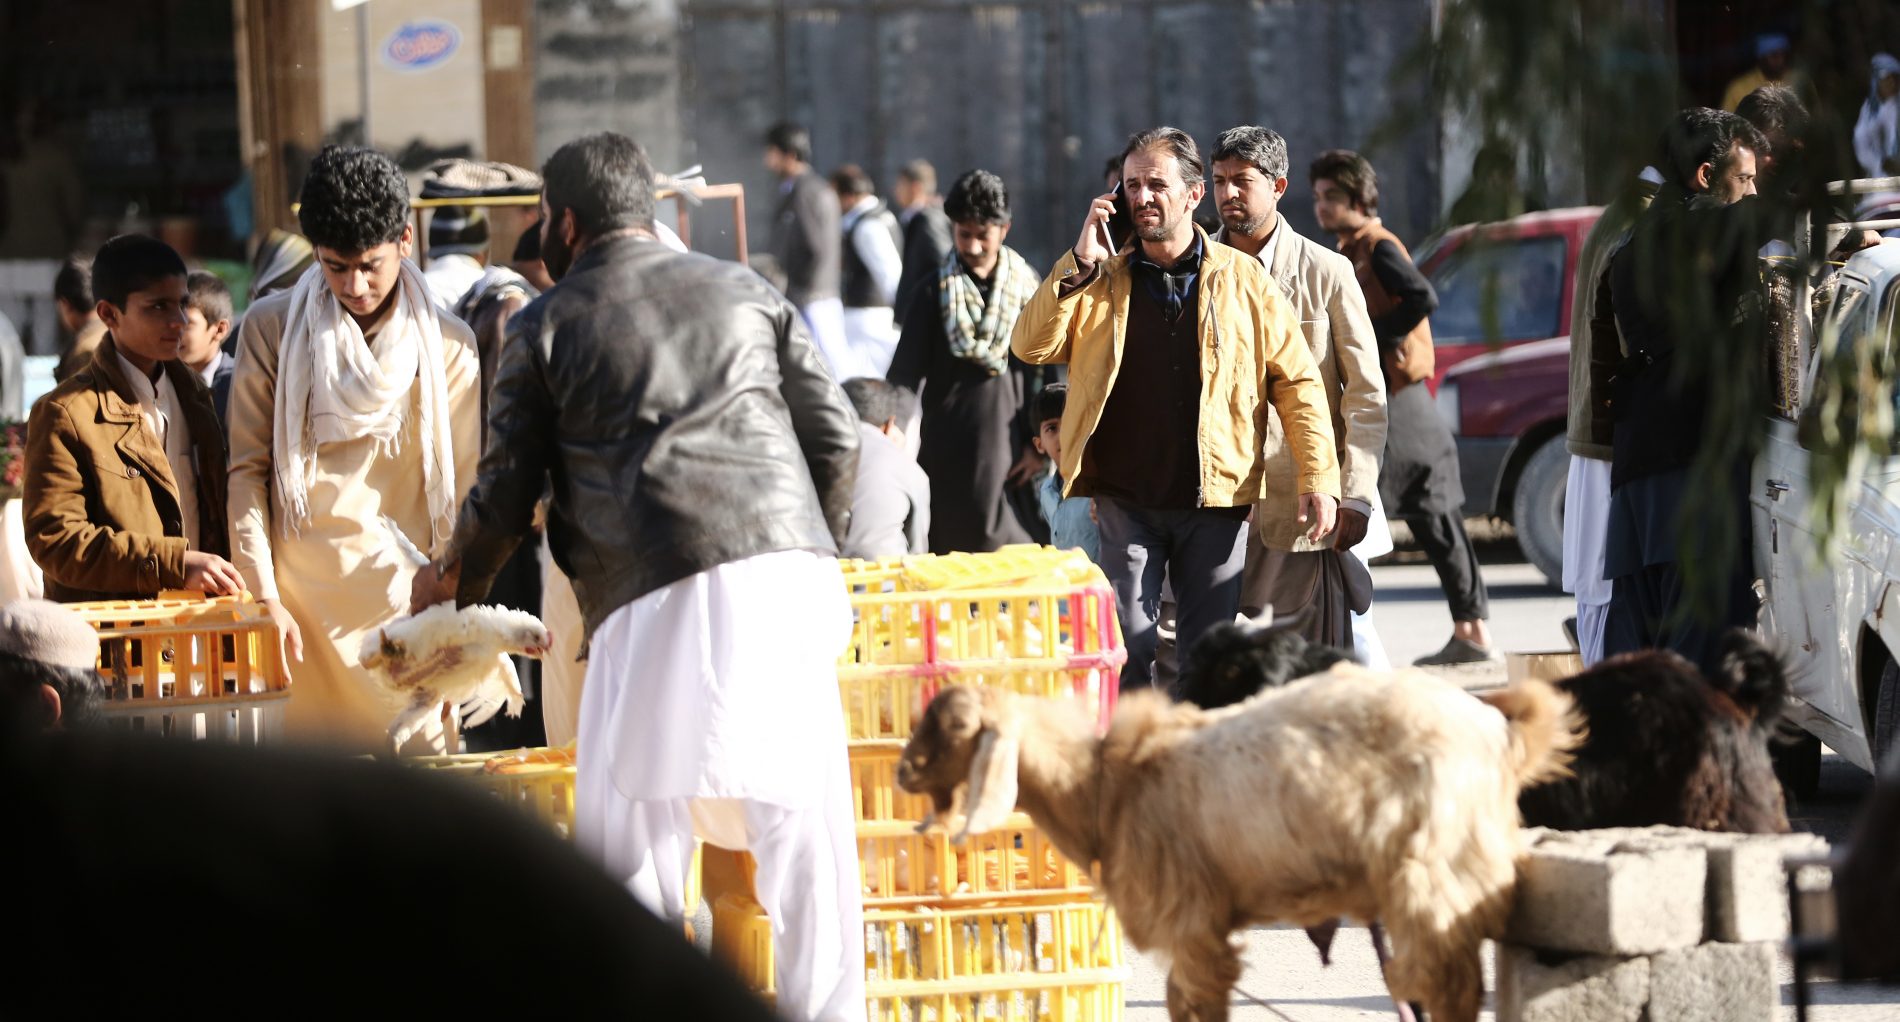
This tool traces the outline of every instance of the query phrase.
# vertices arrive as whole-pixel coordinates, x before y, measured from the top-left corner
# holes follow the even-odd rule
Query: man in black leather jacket
[[[775,923],[778,1008],[790,1019],[863,1019],[865,1007],[859,875],[845,737],[834,667],[850,632],[850,609],[836,556],[849,516],[859,445],[855,413],[823,366],[796,309],[745,267],[664,249],[653,237],[653,172],[642,149],[626,136],[602,132],[562,146],[543,168],[543,260],[558,284],[511,319],[491,397],[488,446],[447,554],[416,578],[417,607],[453,596],[463,605],[481,600],[551,482],[550,548],[578,595],[590,650],[580,712],[576,820],[577,841],[658,915],[679,919],[695,836],[755,856],[757,898]]]
[[[1752,585],[1756,576],[1747,535],[1749,474],[1768,409],[1763,283],[1758,252],[1768,240],[1784,234],[1776,197],[1756,193],[1757,155],[1768,150],[1760,132],[1737,115],[1704,107],[1681,110],[1664,134],[1667,179],[1609,266],[1610,296],[1626,356],[1610,384],[1613,445],[1604,577],[1613,583],[1605,628],[1605,657],[1647,648],[1672,649],[1708,672],[1718,670],[1727,629],[1753,626],[1760,606]]]

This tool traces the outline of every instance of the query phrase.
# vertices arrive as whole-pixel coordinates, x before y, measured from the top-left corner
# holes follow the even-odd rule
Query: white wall
[[[484,153],[486,136],[483,74],[484,44],[479,0],[370,0],[359,7],[339,11],[327,4],[322,12],[323,122],[326,135],[362,114],[361,68],[365,55],[368,65],[370,145],[395,154],[417,138],[436,148],[467,144],[478,158]],[[406,23],[437,20],[454,26],[461,37],[452,55],[444,62],[420,71],[398,69],[384,56],[387,43]],[[367,20],[369,47],[364,53],[359,17]]]

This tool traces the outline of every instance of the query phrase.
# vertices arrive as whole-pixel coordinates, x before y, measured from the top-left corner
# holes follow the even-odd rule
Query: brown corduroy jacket
[[[93,353],[91,363],[63,382],[34,406],[29,419],[24,480],[25,537],[30,553],[45,573],[47,597],[64,602],[106,599],[149,598],[185,583],[184,557],[187,547],[177,486],[166,452],[147,426],[119,365],[115,342],[108,334]],[[201,545],[208,552],[228,556],[226,517],[226,447],[209,391],[190,368],[174,361],[163,365],[184,406],[196,464]]]

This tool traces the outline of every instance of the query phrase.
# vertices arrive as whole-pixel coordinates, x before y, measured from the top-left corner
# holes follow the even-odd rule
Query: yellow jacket
[[[1198,286],[1202,409],[1198,445],[1203,501],[1209,507],[1243,506],[1261,500],[1269,416],[1278,411],[1295,458],[1298,491],[1340,495],[1340,477],[1330,410],[1320,375],[1290,305],[1257,261],[1201,234],[1204,251]],[[1073,488],[1121,364],[1133,280],[1126,253],[1105,261],[1090,284],[1063,298],[1059,289],[1079,272],[1073,252],[1067,252],[1017,319],[1011,345],[1016,356],[1031,364],[1068,363],[1069,394],[1061,426],[1061,471],[1066,496]]]

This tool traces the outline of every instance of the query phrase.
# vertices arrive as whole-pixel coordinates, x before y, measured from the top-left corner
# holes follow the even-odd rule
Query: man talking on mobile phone
[[[1190,217],[1205,193],[1204,164],[1190,135],[1161,126],[1132,135],[1122,154],[1122,186],[1136,239],[1126,252],[1115,253],[1107,233],[1116,200],[1113,192],[1094,198],[1074,248],[1061,259],[1017,320],[1011,348],[1025,362],[1070,364],[1070,396],[1060,425],[1065,496],[1092,496],[1096,501],[1102,568],[1114,586],[1129,659],[1123,674],[1123,689],[1151,685],[1163,578],[1171,578],[1178,604],[1177,643],[1184,661],[1198,637],[1214,624],[1233,619],[1239,607],[1248,511],[1262,496],[1268,417],[1277,411],[1294,457],[1299,516],[1314,543],[1333,532],[1341,481],[1329,408],[1321,379],[1291,306],[1256,259],[1212,242]]]

